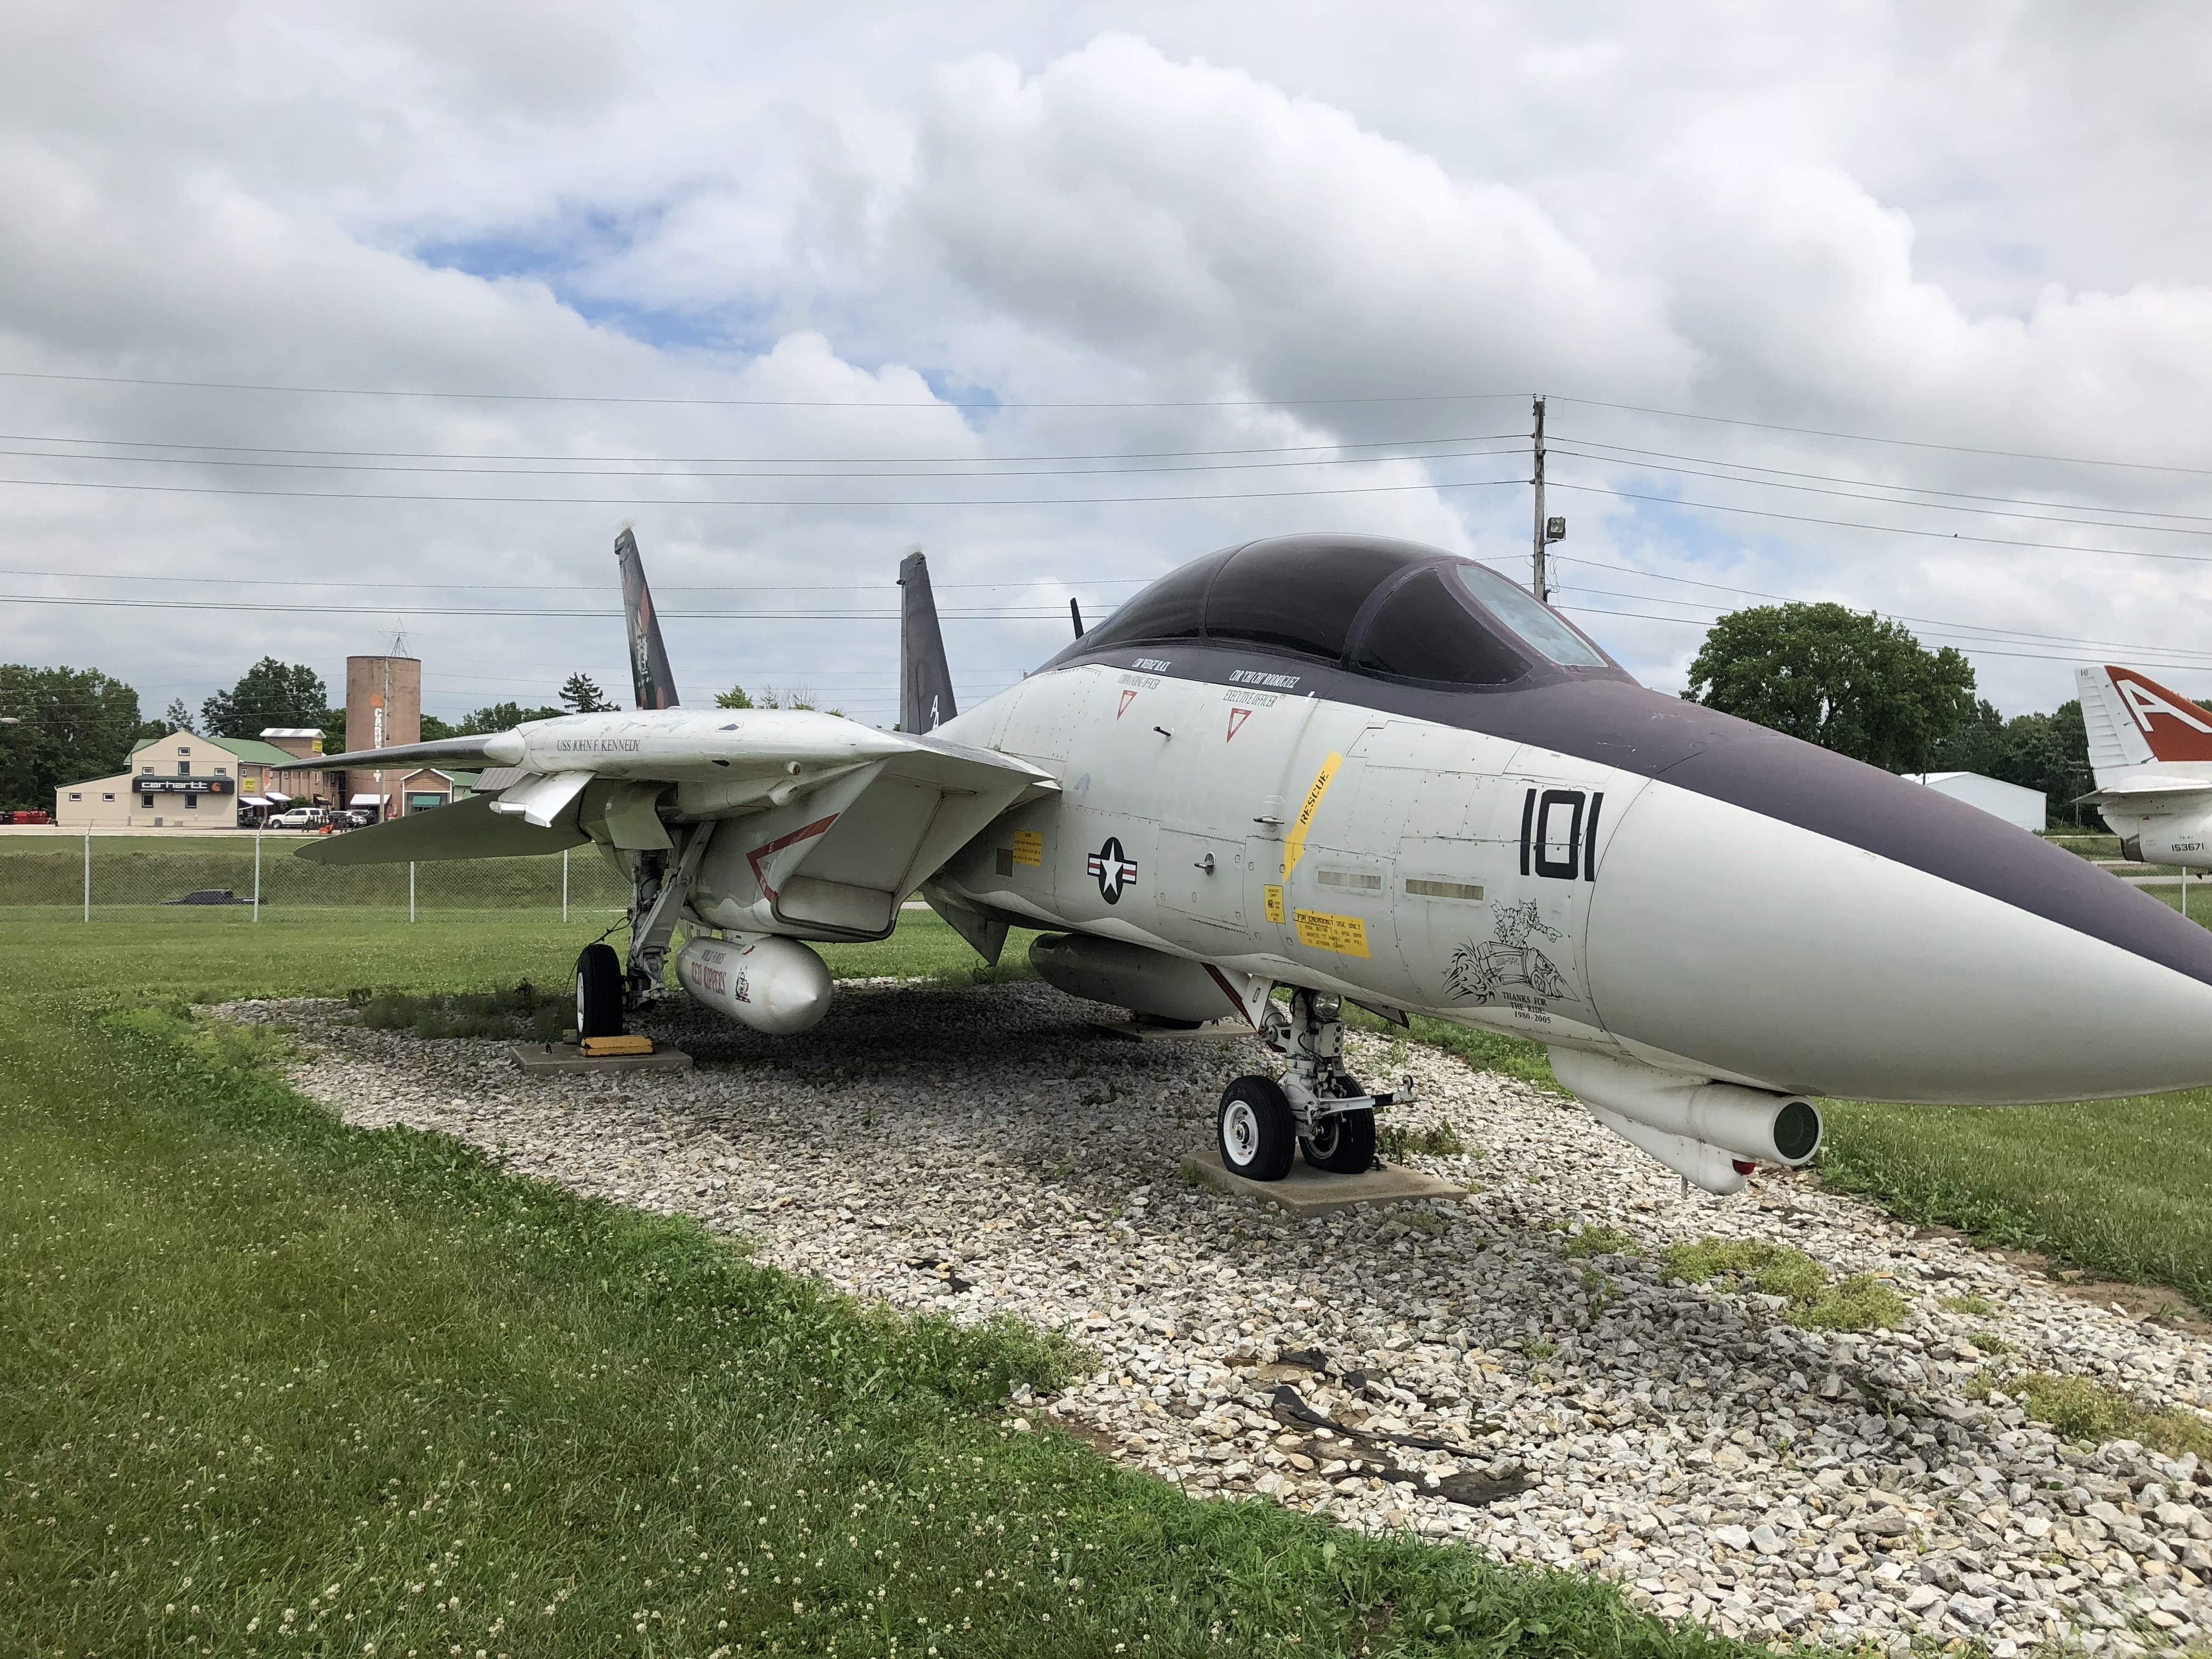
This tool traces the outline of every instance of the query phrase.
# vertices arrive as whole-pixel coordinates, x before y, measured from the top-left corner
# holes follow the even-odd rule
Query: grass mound
[[[1586,1225],[1570,1237],[1565,1247],[1565,1254],[1571,1258],[1588,1258],[1603,1255],[1641,1255],[1641,1249],[1636,1240],[1623,1231],[1603,1224]]]
[[[1670,1246],[1662,1253],[1662,1264],[1670,1276],[1697,1285],[1725,1275],[1759,1292],[1788,1299],[1787,1317],[1805,1328],[1852,1330],[1893,1328],[1903,1322],[1909,1310],[1902,1296],[1870,1275],[1854,1275],[1833,1283],[1816,1260],[1792,1247],[1744,1239],[1710,1237]]]

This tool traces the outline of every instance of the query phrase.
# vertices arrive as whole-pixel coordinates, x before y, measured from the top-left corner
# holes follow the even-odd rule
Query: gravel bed
[[[895,1304],[978,1319],[1002,1310],[1072,1334],[1099,1365],[1060,1396],[1009,1402],[1016,1430],[1059,1424],[1200,1495],[1261,1496],[1364,1528],[1396,1528],[1617,1579],[1638,1604],[1757,1639],[1806,1638],[1887,1646],[1969,1637],[1999,1659],[2061,1638],[2092,1651],[2204,1642],[2212,1624],[2212,1473],[2127,1443],[2067,1446],[1998,1393],[1969,1397],[1984,1362],[1969,1336],[1992,1331],[2029,1367],[2091,1376],[2154,1407],[2212,1407],[2212,1347],[2195,1337],[2076,1299],[1997,1256],[1896,1224],[1871,1206],[1780,1177],[1729,1200],[1692,1192],[1567,1103],[1419,1045],[1352,1036],[1352,1063],[1368,1075],[1414,1074],[1421,1098],[1385,1118],[1413,1130],[1451,1125],[1468,1150],[1407,1161],[1473,1188],[1466,1201],[1400,1205],[1303,1221],[1188,1183],[1178,1160],[1208,1140],[1222,1085],[1264,1059],[1255,1043],[1119,1041],[1088,1022],[1118,1016],[1034,984],[968,990],[848,981],[826,1023],[799,1039],[766,1039],[679,1002],[654,1011],[650,1032],[694,1054],[693,1072],[526,1079],[498,1043],[366,1030],[332,1002],[240,1003],[219,1012],[296,1028],[309,1045],[293,1080],[356,1125],[438,1130],[489,1150],[516,1172],[747,1237],[763,1260]],[[1909,1302],[1905,1328],[1853,1334],[1796,1328],[1777,1298],[1667,1279],[1657,1250],[1709,1235],[1792,1243],[1838,1274],[1880,1274]],[[1570,1231],[1601,1223],[1632,1237],[1643,1255],[1568,1255]],[[1941,1305],[1972,1295],[1994,1310],[1970,1316]]]

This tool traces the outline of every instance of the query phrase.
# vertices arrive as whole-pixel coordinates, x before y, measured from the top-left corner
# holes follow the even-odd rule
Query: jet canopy
[[[1450,687],[1490,687],[1580,671],[1620,677],[1617,665],[1569,623],[1514,582],[1478,562],[1416,544],[1380,538],[1304,534],[1256,541],[1206,556],[1159,579],[1054,659],[1054,665],[1131,646],[1200,641],[1237,643],[1335,665],[1359,674]]]

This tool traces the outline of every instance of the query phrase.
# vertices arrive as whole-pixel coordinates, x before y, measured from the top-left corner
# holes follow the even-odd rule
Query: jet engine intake
[[[690,939],[675,956],[678,981],[695,1000],[750,1028],[773,1036],[803,1032],[818,1023],[828,1010],[833,985],[826,965],[816,952],[799,941],[779,937],[754,935]]]
[[[1811,1100],[1723,1083],[1701,1081],[1579,1050],[1554,1047],[1549,1051],[1554,1074],[1602,1123],[1707,1190],[1723,1194],[1739,1190],[1745,1182],[1740,1164],[1762,1160],[1796,1167],[1815,1154],[1826,1133],[1822,1115]]]
[[[1243,1013],[1242,1008],[1201,963],[1129,943],[1079,935],[1042,935],[1031,942],[1029,959],[1042,980],[1070,995],[1119,1006],[1159,1019],[1197,1024]]]

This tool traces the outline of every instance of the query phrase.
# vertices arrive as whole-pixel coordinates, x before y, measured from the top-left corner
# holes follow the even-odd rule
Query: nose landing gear
[[[1413,1099],[1410,1076],[1396,1092],[1369,1092],[1343,1068],[1341,1004],[1334,995],[1301,988],[1293,991],[1287,1012],[1270,1000],[1262,1038],[1289,1063],[1280,1081],[1254,1074],[1234,1079],[1221,1096],[1217,1137],[1224,1169],[1259,1182],[1280,1180],[1290,1173],[1295,1145],[1312,1168],[1330,1173],[1357,1174],[1374,1165],[1377,1108]]]

